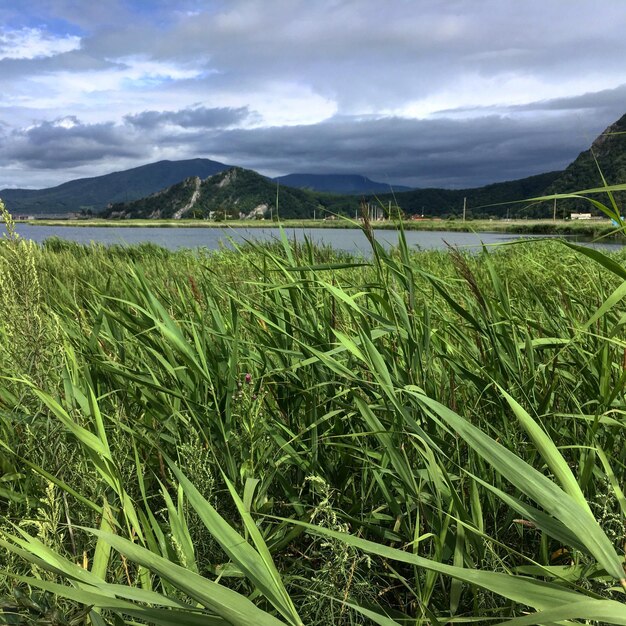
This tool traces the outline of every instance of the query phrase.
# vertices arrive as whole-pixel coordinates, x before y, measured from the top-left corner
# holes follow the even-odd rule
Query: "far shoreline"
[[[370,223],[374,230],[399,230],[462,232],[483,232],[542,235],[577,235],[585,237],[603,237],[622,238],[624,234],[607,219],[583,220],[539,220],[517,219],[462,220],[421,219],[398,222],[394,221],[377,221]],[[230,220],[221,222],[187,219],[176,220],[170,219],[138,219],[116,220],[96,218],[84,219],[50,219],[16,220],[16,223],[38,226],[129,228],[277,228],[281,226],[285,228],[363,228],[363,223],[348,218],[332,220],[281,220],[280,222],[260,220]]]

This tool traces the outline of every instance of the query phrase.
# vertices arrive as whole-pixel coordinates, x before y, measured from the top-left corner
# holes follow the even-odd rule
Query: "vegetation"
[[[229,166],[212,160],[199,158],[195,159],[172,161],[162,161],[100,176],[73,180],[51,188],[37,190],[27,189],[5,189],[0,191],[0,195],[14,215],[23,214],[49,215],[83,211],[97,213],[105,209],[111,203],[127,202],[141,198],[175,184],[186,178],[196,176],[204,178],[229,168]]]
[[[190,212],[200,191],[201,181],[200,177],[190,177],[172,186],[146,197],[125,203],[114,203],[101,213],[103,217],[112,217],[117,218],[131,216],[140,219],[174,219],[177,214],[179,218],[184,212]]]
[[[362,200],[359,196],[317,192],[309,189],[297,189],[281,186],[251,170],[233,168],[202,181],[189,179],[153,195],[133,202],[115,204],[102,213],[102,217],[120,217],[143,218],[153,217],[170,218],[182,207],[186,207],[183,217],[222,219],[248,216],[257,208],[256,216],[275,217],[278,194],[278,213],[282,219],[311,219],[315,214],[319,217],[337,215],[354,217]],[[527,205],[517,203],[520,198],[534,197],[542,194],[547,185],[552,182],[558,173],[550,173],[469,190],[420,189],[396,193],[383,193],[370,199],[371,204],[381,207],[384,214],[398,212],[398,207],[407,214],[419,215],[425,212],[430,216],[462,217],[464,197],[468,201],[470,209],[465,213],[468,218],[484,218],[493,215],[523,215]]]
[[[604,185],[614,185],[626,180],[626,114],[606,129],[592,144],[589,150],[582,152],[546,190],[545,194],[564,193],[573,193],[579,190],[600,187]],[[589,211],[589,206],[584,199],[570,197],[559,201],[559,216],[566,215],[571,211]],[[626,192],[615,192],[615,200],[623,209],[626,199]],[[528,214],[535,216],[542,207],[538,207]]]
[[[240,168],[232,168],[208,178],[202,181],[198,178],[186,180],[163,191],[133,202],[113,205],[103,213],[103,217],[125,217],[140,218],[153,217],[170,218],[175,215],[179,217],[211,218],[216,221],[247,216],[270,218],[273,209],[276,218],[276,201],[278,190],[277,184],[253,171]],[[321,208],[315,194],[301,190],[289,188],[283,188],[280,193],[279,213],[286,217],[301,218],[312,216],[315,210]]]
[[[572,211],[589,210],[588,201],[571,196],[575,190],[601,188],[623,180],[625,170],[626,114],[595,140],[589,150],[584,152],[562,172],[552,172],[472,189],[407,189],[399,187],[393,192],[388,192],[388,186],[355,176],[293,174],[271,180],[251,170],[234,168],[206,159],[173,162],[165,161],[103,176],[72,181],[51,189],[35,190],[5,189],[2,193],[15,214],[60,214],[79,211],[86,215],[98,213],[103,217],[159,218],[186,217],[204,219],[210,216],[217,221],[244,216],[259,217],[276,215],[277,180],[280,184],[279,213],[283,219],[309,219],[314,216],[342,215],[353,216],[358,212],[360,197],[356,193],[368,195],[370,201],[386,211],[393,208],[406,214],[453,219],[462,216],[465,203],[468,219],[511,218],[544,218],[553,216],[555,209],[559,218],[567,218]],[[558,204],[539,200],[521,204],[518,199],[551,196],[558,193],[570,195],[558,199]],[[626,198],[626,192],[616,192],[613,198],[620,208]]]
[[[104,217],[159,218],[184,217],[224,219],[251,216],[276,216],[277,180],[280,184],[278,210],[282,219],[309,219],[315,216],[342,215],[352,217],[357,213],[361,198],[354,193],[368,196],[368,201],[387,211],[452,219],[462,217],[464,204],[468,219],[513,218],[539,219],[557,216],[562,219],[577,211],[601,214],[601,208],[590,206],[586,199],[575,197],[574,191],[595,189],[594,198],[607,203],[604,187],[623,181],[626,173],[626,114],[597,138],[589,149],[583,153],[562,172],[551,172],[471,189],[413,189],[399,188],[390,193],[388,186],[356,176],[292,174],[272,180],[250,170],[234,168],[206,159],[173,162],[165,161],[103,176],[72,181],[51,189],[38,190],[6,189],[1,192],[14,214],[60,214],[80,211],[84,214],[100,213]],[[626,199],[626,191],[615,191],[612,199],[621,210]],[[518,202],[523,198],[533,198],[531,202]],[[555,206],[553,197],[562,193]]]
[[[461,216],[464,196],[468,198],[470,208],[468,216],[477,218],[486,215],[507,215],[506,207],[484,208],[484,206],[540,195],[559,173],[552,173],[466,190],[420,189],[409,191],[404,187],[394,185],[392,194],[389,186],[356,176],[338,176],[289,175],[273,181],[250,170],[234,168],[239,173],[238,180],[228,191],[205,184],[202,202],[186,216],[202,217],[213,210],[229,216],[247,212],[259,205],[266,204],[268,217],[276,202],[276,180],[280,184],[279,207],[282,218],[308,218],[330,214],[355,216],[362,194],[368,196],[372,202],[379,202],[385,207],[400,201],[404,211],[411,214],[426,213],[431,216]],[[193,178],[204,180],[231,169],[226,165],[205,158],[179,161],[163,161],[102,176],[71,181],[53,188],[37,190],[17,189],[3,189],[0,193],[14,215],[61,215],[71,213],[128,216],[139,219],[151,216],[170,217],[191,201],[195,186]],[[507,209],[514,216],[520,213],[521,205],[511,204]],[[219,176],[213,182],[219,182],[223,178]]]
[[[477,188],[467,189],[419,189],[393,194],[381,194],[378,199],[384,206],[390,202],[395,202],[409,215],[419,215],[423,214],[430,217],[457,218],[462,217],[464,200],[466,200],[466,217],[477,219],[485,219],[491,217],[507,217],[521,218],[529,216],[529,203],[520,203],[519,200],[543,195],[546,189],[558,176],[560,172],[550,172],[512,181],[492,184]],[[552,215],[552,209],[546,210],[545,203],[541,203],[541,212],[533,214],[533,217],[547,217]]]
[[[623,235],[609,219],[585,220],[483,220],[469,219],[465,221],[457,219],[443,220],[437,219],[405,220],[401,227],[406,231],[496,232],[502,233],[559,236],[572,236],[588,239],[605,238],[623,240]],[[104,227],[199,228],[277,228],[281,226],[286,229],[301,228],[305,229],[334,228],[362,228],[362,222],[350,219],[282,220],[274,222],[266,220],[226,220],[217,222],[200,219],[137,219],[120,221],[94,218],[74,220],[38,220],[28,221],[30,225],[81,227]],[[395,221],[386,220],[371,223],[371,227],[376,230],[398,230],[399,224]]]
[[[622,488],[626,476],[624,330],[625,254],[610,256],[572,244],[551,241],[517,244],[469,256],[457,251],[412,254],[401,236],[396,250],[385,252],[365,223],[373,257],[363,260],[288,241],[209,253],[189,250],[173,253],[151,245],[124,247],[82,246],[56,239],[39,247],[17,238],[7,215],[8,234],[0,247],[0,291],[6,307],[0,320],[0,512],[0,620],[7,623],[108,624],[437,624],[472,621],[519,625],[583,620],[598,623],[626,624],[624,559],[626,500]]]

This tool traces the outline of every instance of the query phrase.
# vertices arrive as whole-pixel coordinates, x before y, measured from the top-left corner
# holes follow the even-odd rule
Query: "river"
[[[86,244],[93,242],[105,244],[132,244],[149,242],[171,249],[204,247],[208,249],[217,249],[221,246],[228,246],[231,240],[238,243],[248,240],[267,241],[279,237],[277,228],[264,228],[158,227],[41,226],[28,224],[18,224],[16,230],[23,237],[39,242],[55,237]],[[442,231],[405,231],[408,246],[415,249],[443,249],[447,245],[466,247],[477,247],[483,244],[498,244],[532,236],[485,232],[473,233]],[[336,249],[353,253],[368,254],[369,246],[363,232],[358,229],[324,228],[286,228],[285,232],[291,240],[295,239],[300,242],[306,237],[319,244],[328,245]],[[375,233],[377,240],[387,247],[397,244],[398,231],[378,229]],[[602,244],[603,249],[620,249],[622,244]]]

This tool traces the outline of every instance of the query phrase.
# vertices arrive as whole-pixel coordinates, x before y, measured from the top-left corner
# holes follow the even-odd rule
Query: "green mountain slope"
[[[197,178],[186,180],[163,191],[132,202],[114,204],[103,213],[104,217],[116,217],[149,218],[154,217],[169,218],[192,217],[201,218],[210,216],[217,219],[246,217],[250,218],[268,216],[276,207],[277,184],[254,171],[241,168],[232,168],[201,181]],[[283,218],[305,218],[313,215],[314,210],[318,210],[320,205],[317,195],[305,191],[286,187],[278,187],[279,193],[278,211]]]
[[[581,153],[546,190],[548,194],[573,192],[603,186],[602,175],[609,186],[626,182],[626,114],[596,138],[589,149]],[[558,212],[561,217],[572,211],[597,212],[590,203],[584,200],[568,199],[558,201]],[[615,198],[622,211],[626,211],[626,193],[617,192]],[[606,194],[601,194],[596,198],[604,203],[609,203]]]
[[[198,177],[190,177],[172,186],[143,198],[127,203],[114,203],[103,212],[104,217],[135,217],[148,218],[173,217],[177,214],[181,215],[193,204],[202,180]]]
[[[353,195],[322,193],[281,186],[251,170],[233,168],[200,182],[199,178],[189,179],[155,194],[132,202],[114,204],[103,213],[103,217],[122,218],[168,218],[193,217],[214,219],[268,217],[275,211],[277,190],[280,217],[287,219],[310,218],[315,214],[319,217],[335,214],[353,217],[358,214],[361,197]],[[524,205],[514,204],[518,200],[538,195],[559,176],[560,171],[477,188],[461,190],[420,189],[392,194],[371,195],[366,198],[369,203],[386,209],[390,206],[399,206],[405,214],[448,217],[462,215],[463,199],[467,198],[467,217],[479,217],[509,214],[513,216],[519,214]],[[501,203],[512,203],[504,206],[486,206]]]
[[[562,172],[550,172],[512,181],[491,184],[483,187],[457,190],[437,189],[419,189],[393,194],[386,194],[377,196],[384,207],[390,202],[397,203],[406,214],[415,215],[425,215],[433,217],[462,216],[464,198],[467,198],[467,217],[476,217],[509,216],[523,216],[527,214],[523,204],[517,204],[518,201],[544,194],[544,190],[560,176]]]
[[[74,212],[82,209],[98,212],[106,208],[109,204],[129,201],[144,197],[177,183],[190,176],[197,176],[203,179],[226,169],[228,165],[207,159],[193,159],[176,161],[162,161],[130,169],[101,176],[70,181],[56,187],[38,190],[6,189],[0,191],[0,196],[13,214],[50,214]]]

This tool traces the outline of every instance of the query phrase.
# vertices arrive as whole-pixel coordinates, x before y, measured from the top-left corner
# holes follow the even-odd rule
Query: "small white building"
[[[590,213],[571,213],[570,215],[570,219],[573,220],[591,220],[592,218],[592,214]]]

